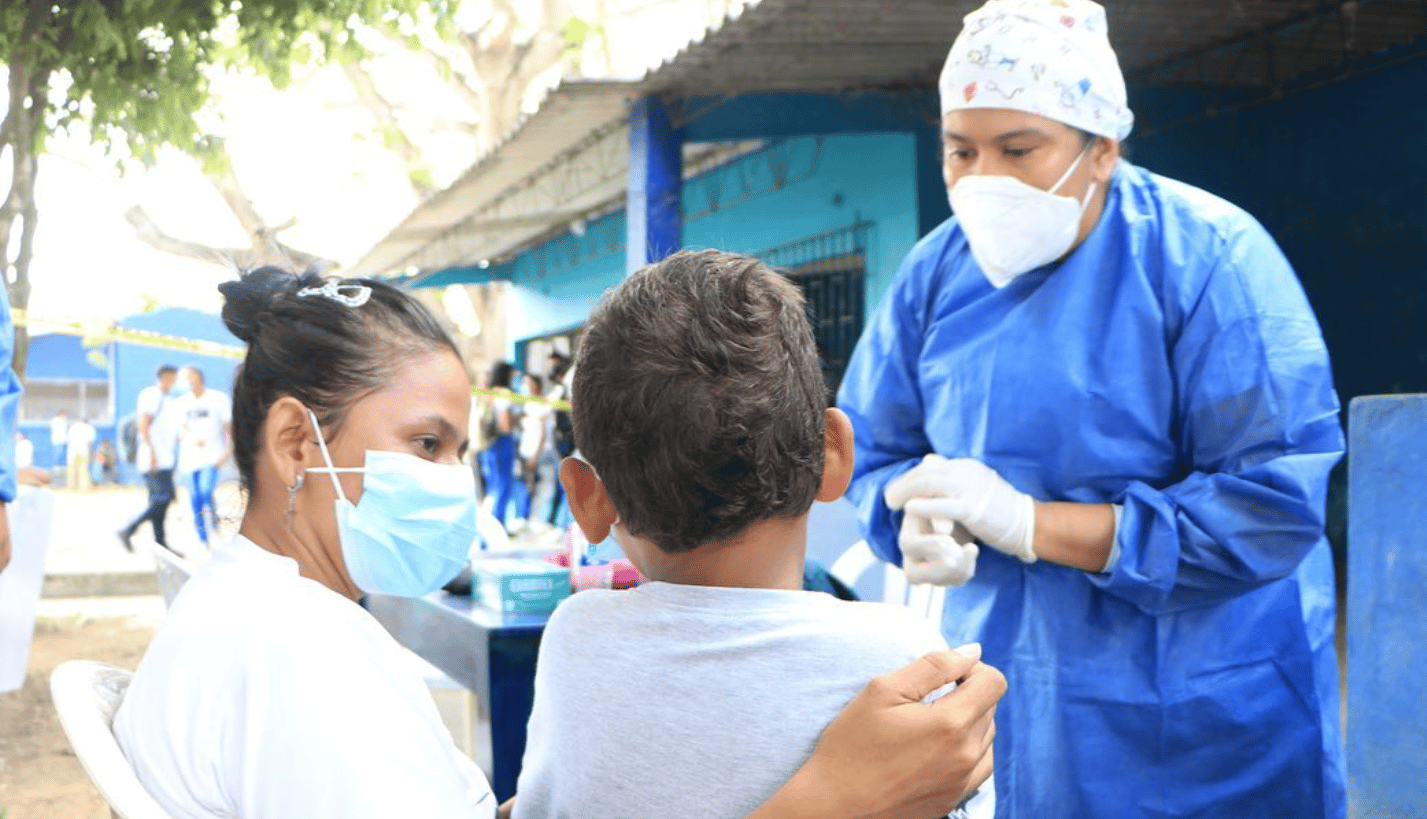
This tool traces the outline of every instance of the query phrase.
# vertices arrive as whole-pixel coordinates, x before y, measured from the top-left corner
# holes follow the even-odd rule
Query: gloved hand
[[[993,470],[979,461],[967,458],[948,459],[934,453],[926,456],[920,464],[891,482],[883,495],[889,508],[905,510],[903,537],[907,530],[906,520],[910,518],[948,519],[957,523],[985,544],[1028,563],[1037,561],[1033,546],[1035,522],[1035,502],[1030,496],[1018,491]]]
[[[897,540],[903,556],[903,569],[908,583],[959,587],[965,585],[974,574],[979,549],[970,533],[947,518],[938,518],[906,513]]]

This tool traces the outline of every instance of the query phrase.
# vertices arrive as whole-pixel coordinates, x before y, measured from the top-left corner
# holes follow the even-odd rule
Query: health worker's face
[[[1085,157],[1055,193],[1083,201],[1092,183],[1097,183],[1095,194],[1085,207],[1077,245],[1099,219],[1110,177],[1119,154],[1117,142],[1099,137],[1087,149],[1083,135],[1071,126],[1031,113],[1005,109],[962,109],[950,112],[943,117],[943,175],[948,191],[963,177],[974,175],[1009,176],[1041,190],[1050,190],[1084,151]]]

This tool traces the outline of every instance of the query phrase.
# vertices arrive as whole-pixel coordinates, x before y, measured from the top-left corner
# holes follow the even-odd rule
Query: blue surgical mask
[[[337,494],[335,509],[340,544],[349,575],[356,586],[364,592],[415,598],[435,591],[454,578],[466,564],[472,546],[477,539],[474,473],[468,466],[438,464],[409,454],[367,449],[363,468],[338,468],[333,464],[315,414],[308,410],[327,468],[310,468],[308,473],[329,473]],[[336,473],[363,473],[363,493],[355,505],[346,498]]]

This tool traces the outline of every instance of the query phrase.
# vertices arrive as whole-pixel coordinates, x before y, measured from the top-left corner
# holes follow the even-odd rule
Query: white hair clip
[[[337,279],[329,279],[320,287],[309,287],[301,289],[297,293],[298,297],[320,296],[354,308],[364,305],[371,298],[372,290],[369,286],[357,284],[340,284]]]

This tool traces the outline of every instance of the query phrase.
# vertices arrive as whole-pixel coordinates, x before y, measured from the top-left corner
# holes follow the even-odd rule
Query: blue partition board
[[[1347,757],[1351,814],[1359,819],[1419,819],[1427,816],[1427,395],[1362,396],[1350,404],[1347,638],[1348,642],[1348,690]]]

